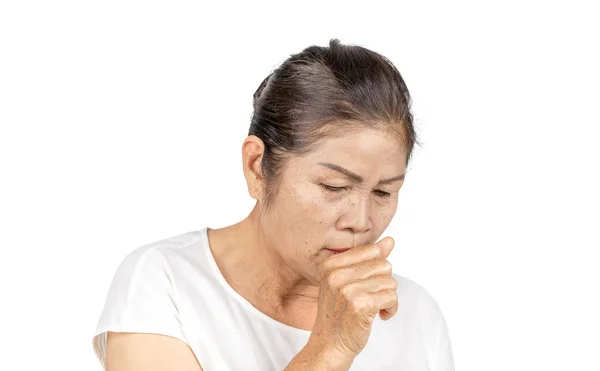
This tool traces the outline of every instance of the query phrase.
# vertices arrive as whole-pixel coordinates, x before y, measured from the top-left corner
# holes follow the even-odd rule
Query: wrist
[[[312,353],[318,355],[318,357],[327,361],[327,365],[331,367],[327,370],[348,370],[354,361],[356,355],[343,352],[335,346],[318,339],[311,337],[306,346]]]

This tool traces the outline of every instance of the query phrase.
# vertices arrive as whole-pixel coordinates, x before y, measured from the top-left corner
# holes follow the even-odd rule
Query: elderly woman
[[[92,343],[102,365],[109,371],[334,370],[360,370],[449,371],[455,369],[446,323],[437,303],[421,285],[394,273],[387,259],[395,243],[390,236],[377,241],[396,213],[399,193],[416,139],[410,108],[410,95],[400,74],[388,59],[363,47],[342,44],[332,39],[327,47],[311,46],[287,59],[263,81],[254,95],[254,111],[248,135],[242,146],[243,167],[249,193],[258,202],[246,219],[218,230],[207,227],[139,247],[125,257],[114,276]]]

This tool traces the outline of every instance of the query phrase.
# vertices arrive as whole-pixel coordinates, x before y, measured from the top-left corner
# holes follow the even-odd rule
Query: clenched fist
[[[392,267],[387,259],[394,246],[394,240],[390,237],[386,237],[375,244],[363,245],[329,257],[323,262],[322,268],[324,273],[320,283],[319,300],[316,320],[311,335],[310,341],[335,349],[343,356],[352,359],[358,355],[366,345],[370,334],[373,320],[377,314],[384,320],[391,318],[398,310],[397,282],[392,275]]]

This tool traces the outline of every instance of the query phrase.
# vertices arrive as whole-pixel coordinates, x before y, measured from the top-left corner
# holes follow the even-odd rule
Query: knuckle
[[[394,290],[387,290],[386,295],[387,298],[389,302],[396,303],[398,299],[397,292]]]
[[[355,302],[351,299],[353,299],[353,290],[351,286],[350,285],[347,285],[343,286],[339,289],[340,295],[348,301],[351,302]]]
[[[370,307],[372,306],[364,296],[361,296],[356,298],[350,302],[350,307],[353,313],[358,314],[365,314],[370,312]]]
[[[377,300],[373,299],[369,301],[368,304],[365,309],[365,313],[369,313],[374,314],[378,313],[380,309],[380,306]]]
[[[386,273],[390,274],[391,273],[393,268],[391,263],[387,260],[384,260],[382,264],[383,268],[384,269]]]
[[[338,270],[329,271],[326,277],[327,284],[331,287],[338,287],[341,281],[341,272]]]

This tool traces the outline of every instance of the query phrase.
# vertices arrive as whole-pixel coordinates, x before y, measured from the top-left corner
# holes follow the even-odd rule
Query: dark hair
[[[262,175],[266,184],[262,207],[266,210],[274,200],[278,191],[282,173],[289,157],[304,155],[314,150],[322,140],[339,135],[355,128],[372,128],[394,133],[406,148],[408,165],[415,144],[419,144],[414,129],[410,94],[401,75],[392,63],[382,55],[360,46],[342,44],[336,39],[330,39],[329,47],[309,46],[299,53],[293,54],[264,79],[254,94],[254,109],[248,134],[258,136],[264,143],[265,147],[261,163]]]

